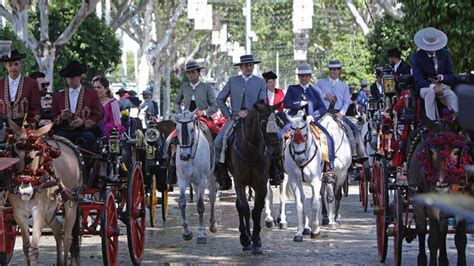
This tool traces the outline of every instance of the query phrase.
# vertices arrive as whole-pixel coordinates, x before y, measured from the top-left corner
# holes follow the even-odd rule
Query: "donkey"
[[[197,191],[197,206],[199,217],[199,232],[196,240],[198,244],[206,244],[207,240],[206,231],[203,220],[204,206],[204,198],[205,190],[208,186],[208,181],[210,184],[209,195],[211,208],[210,223],[210,232],[216,232],[216,225],[214,209],[217,191],[216,180],[213,176],[214,168],[212,139],[208,139],[205,132],[197,119],[194,118],[195,112],[184,111],[183,113],[176,116],[175,118],[178,143],[176,154],[176,170],[180,192],[179,197],[179,204],[181,211],[183,231],[182,233],[184,240],[191,240],[193,237],[192,231],[189,230],[185,212],[186,206],[185,192],[190,183],[192,184],[195,191]]]
[[[274,112],[281,104],[270,106],[258,101],[243,120],[237,121],[234,136],[231,140],[228,146],[228,160],[229,170],[234,178],[235,189],[237,197],[236,201],[236,205],[239,215],[239,221],[240,241],[244,251],[251,250],[253,254],[263,254],[263,249],[260,236],[261,226],[260,221],[262,211],[264,207],[271,159],[281,156],[281,146],[280,139],[277,134],[279,130]],[[255,196],[254,207],[252,211],[253,229],[252,235],[250,229],[250,209],[246,195],[246,187],[249,186],[255,191]]]
[[[445,131],[438,132],[432,131],[427,134],[417,145],[412,155],[409,160],[408,171],[408,177],[410,189],[415,193],[451,193],[454,187],[468,188],[470,191],[469,183],[464,169],[472,160],[469,152],[467,137],[453,132]],[[446,239],[448,227],[448,214],[441,212],[440,209],[429,207],[427,208],[421,205],[414,203],[414,211],[416,218],[416,230],[419,241],[418,265],[427,265],[427,260],[425,246],[425,237],[427,233],[427,217],[429,224],[429,233],[428,244],[430,252],[430,265],[449,265],[446,247]],[[458,253],[457,265],[466,265],[466,247],[467,243],[466,230],[466,221],[458,218],[455,234],[455,242]]]
[[[334,172],[334,177],[327,175],[323,175],[323,185],[321,191],[324,200],[324,204],[328,211],[329,226],[331,230],[337,230],[340,225],[340,204],[342,197],[342,187],[347,177],[348,170],[352,162],[351,148],[350,143],[344,128],[340,123],[342,123],[336,116],[330,113],[327,113],[319,119],[320,124],[324,126],[333,138],[335,151]]]
[[[39,244],[43,226],[47,225],[52,229],[57,249],[57,265],[67,265],[69,251],[71,251],[73,263],[79,265],[79,235],[76,231],[73,235],[73,228],[78,226],[77,213],[77,203],[65,196],[71,195],[71,191],[77,190],[82,184],[81,164],[74,149],[56,140],[45,141],[41,137],[49,132],[53,123],[36,130],[21,130],[15,123],[10,121],[10,126],[16,137],[16,141],[13,146],[13,153],[21,159],[17,168],[21,174],[13,178],[15,193],[9,193],[8,199],[14,208],[14,218],[20,228],[23,242],[23,249],[28,265],[37,265]],[[64,226],[56,217],[56,211],[58,207],[56,195],[58,191],[64,191],[62,201],[64,208],[65,222]],[[28,218],[33,216],[33,234],[30,242]]]
[[[320,233],[320,222],[321,214],[320,193],[322,185],[322,155],[320,145],[316,138],[309,128],[310,124],[307,120],[307,118],[303,111],[299,111],[294,118],[288,117],[291,129],[291,137],[290,142],[285,151],[285,169],[289,178],[289,182],[295,196],[298,224],[297,231],[293,239],[296,242],[303,242],[303,234],[309,234],[311,231],[311,237],[314,238],[318,237]],[[305,195],[303,187],[303,183],[310,184],[312,191],[312,213],[310,221],[306,215],[309,212],[304,209]],[[311,229],[308,228],[308,223],[311,223]]]

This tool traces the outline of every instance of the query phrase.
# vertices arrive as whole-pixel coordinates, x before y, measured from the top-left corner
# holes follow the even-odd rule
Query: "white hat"
[[[446,46],[446,45],[448,41],[447,37],[445,33],[435,28],[429,27],[418,31],[415,35],[414,37],[414,41],[417,47],[418,47],[423,50],[428,51],[436,51],[441,49]]]
[[[297,69],[297,75],[312,74],[312,70],[310,66],[306,64],[301,64],[303,65],[299,65]]]

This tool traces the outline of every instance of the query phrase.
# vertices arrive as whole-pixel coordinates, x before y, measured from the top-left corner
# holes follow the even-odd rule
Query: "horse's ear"
[[[286,113],[285,112],[286,117],[290,123],[291,124],[293,124],[295,122],[295,118],[292,117]]]
[[[305,113],[302,118],[304,121],[307,121],[307,116]]]
[[[15,136],[19,136],[20,135],[22,131],[21,129],[13,120],[9,119],[8,118],[8,123],[9,127],[13,132]]]
[[[35,135],[39,137],[44,135],[48,133],[52,128],[54,124],[52,123],[50,123],[34,131]]]
[[[254,104],[254,108],[259,112],[260,112],[260,113],[265,111],[266,110],[266,106],[264,101],[262,100],[259,101]]]

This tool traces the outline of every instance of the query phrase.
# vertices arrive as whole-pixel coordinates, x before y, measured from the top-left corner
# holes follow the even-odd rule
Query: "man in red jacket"
[[[4,67],[7,69],[8,75],[6,78],[0,80],[0,117],[13,120],[17,125],[22,126],[25,117],[29,122],[33,122],[35,124],[39,121],[40,113],[40,95],[37,81],[33,79],[26,77],[21,74],[22,65],[21,60],[26,55],[20,53],[15,49],[10,51],[10,56],[6,55],[0,58],[0,61],[4,63]]]

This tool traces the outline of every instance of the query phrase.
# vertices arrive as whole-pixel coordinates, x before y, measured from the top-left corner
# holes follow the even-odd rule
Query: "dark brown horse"
[[[244,251],[251,250],[255,254],[262,254],[263,250],[260,236],[261,226],[261,214],[264,207],[267,188],[268,177],[271,159],[281,155],[281,149],[279,139],[277,135],[278,129],[274,112],[279,106],[269,106],[262,103],[256,103],[245,119],[236,122],[235,136],[229,145],[228,154],[229,169],[234,179],[236,193],[237,197],[236,201],[236,205],[239,215],[239,221],[240,241]],[[253,229],[252,235],[250,229],[250,209],[245,192],[248,185],[255,191],[255,196],[254,207],[252,211]]]
[[[467,139],[462,135],[453,132],[445,131],[434,131],[426,134],[420,141],[416,147],[410,159],[408,167],[408,173],[410,188],[416,190],[416,193],[441,193],[446,194],[452,192],[454,187],[468,188],[469,183],[463,169],[465,165],[469,163],[471,159],[467,145]],[[429,230],[428,245],[430,252],[430,265],[449,265],[446,247],[446,239],[448,228],[448,222],[449,214],[441,212],[440,209],[427,207],[414,203],[414,211],[416,218],[416,228],[419,244],[418,265],[427,265],[427,260],[425,248],[425,237],[427,233],[427,220],[429,223]],[[466,220],[458,219],[455,235],[455,243],[458,253],[457,265],[466,265],[466,255],[465,251],[467,242],[466,231]]]

